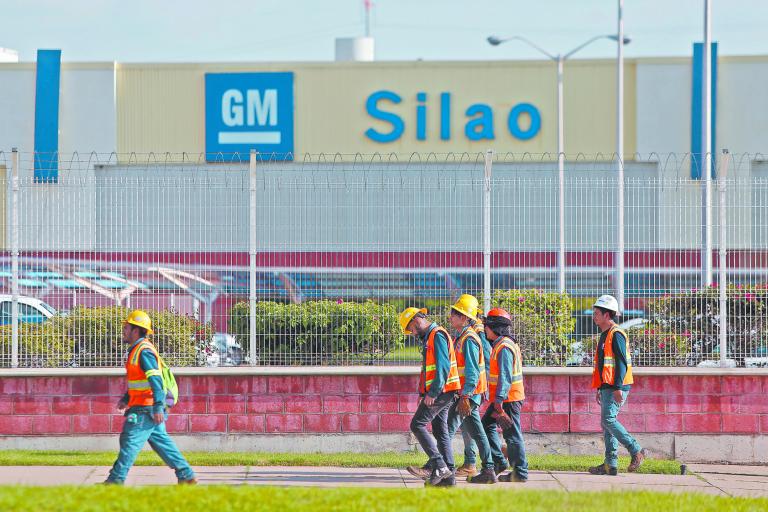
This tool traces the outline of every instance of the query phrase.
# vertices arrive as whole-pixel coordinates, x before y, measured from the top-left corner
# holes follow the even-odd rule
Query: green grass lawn
[[[460,510],[586,511],[603,512],[607,510],[696,512],[719,511],[755,511],[768,509],[768,499],[724,498],[692,494],[666,494],[646,492],[606,493],[573,493],[500,489],[477,490],[465,489],[364,489],[346,488],[334,489],[207,486],[203,487],[158,487],[124,488],[92,486],[88,487],[0,487],[0,510],[20,512],[75,511],[81,512],[204,511],[226,512],[230,511],[277,510],[282,512],[303,510],[366,511],[427,511]]]
[[[344,467],[390,467],[394,468],[423,464],[426,460],[426,456],[420,452],[350,453],[323,454],[317,453],[274,453],[186,452],[185,456],[193,466],[321,466]],[[63,466],[88,465],[111,466],[118,452],[56,451],[15,451],[0,451],[0,466],[21,466],[30,465]],[[602,458],[597,456],[529,455],[529,469],[552,471],[585,471],[590,466],[596,465],[602,462]],[[676,461],[651,459],[647,459],[641,468],[641,473],[672,474],[679,474],[680,466]],[[135,465],[164,465],[154,452],[146,451],[140,454]],[[629,457],[620,458],[620,470],[624,471],[629,463]],[[462,464],[460,456],[456,463]]]

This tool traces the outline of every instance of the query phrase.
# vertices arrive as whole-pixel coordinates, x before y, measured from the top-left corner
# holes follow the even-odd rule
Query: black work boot
[[[619,470],[615,467],[608,467],[605,463],[600,465],[588,468],[588,472],[593,475],[604,475],[617,476]]]
[[[512,483],[516,482],[519,483],[523,483],[527,482],[528,478],[522,478],[517,475],[513,472],[508,473],[503,475],[498,476],[498,482],[508,482]]]
[[[467,482],[474,484],[493,484],[497,483],[497,476],[493,468],[484,468],[479,475],[471,476],[467,477]]]
[[[456,482],[455,477],[456,476],[452,475],[451,476],[443,480],[434,487],[451,487],[456,486]]]
[[[446,479],[450,478],[455,480],[453,473],[449,468],[444,466],[444,467],[437,468],[433,469],[431,474],[427,482],[429,485],[436,486],[441,482]]]
[[[505,463],[494,463],[494,468],[496,475],[499,475],[508,469],[509,466]]]

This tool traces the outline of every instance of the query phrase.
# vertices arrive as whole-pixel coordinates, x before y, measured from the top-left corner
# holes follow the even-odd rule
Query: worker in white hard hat
[[[601,408],[601,426],[604,434],[605,450],[604,464],[589,468],[590,474],[603,475],[618,475],[618,444],[623,445],[629,452],[632,458],[628,468],[629,473],[637,471],[645,457],[644,451],[639,444],[627,431],[617,418],[620,409],[627,399],[633,380],[631,358],[627,334],[617,326],[615,320],[619,312],[618,300],[610,295],[601,295],[593,305],[593,321],[600,330],[600,338],[595,350],[592,380],[592,387],[597,390],[596,399]]]

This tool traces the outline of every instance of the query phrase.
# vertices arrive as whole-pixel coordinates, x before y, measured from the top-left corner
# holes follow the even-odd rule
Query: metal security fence
[[[483,309],[499,305],[511,310],[528,365],[590,365],[597,332],[591,321],[591,304],[602,293],[616,294],[623,303],[622,325],[630,332],[634,364],[647,366],[766,365],[768,355],[768,162],[759,155],[719,155],[709,203],[701,180],[692,179],[690,155],[636,155],[622,163],[624,177],[621,188],[615,157],[568,155],[562,176],[552,155],[473,154],[425,155],[296,155],[291,163],[256,154],[208,163],[204,154],[59,155],[54,171],[39,172],[52,155],[0,152],[0,181],[7,192],[1,199],[0,325],[0,366],[120,366],[124,356],[120,322],[130,307],[150,310],[156,325],[155,341],[169,363],[186,366],[408,364],[421,361],[417,342],[400,335],[396,315],[407,305],[426,306],[435,319],[445,324],[448,307],[462,292],[478,296]],[[617,210],[623,196],[623,225]]]

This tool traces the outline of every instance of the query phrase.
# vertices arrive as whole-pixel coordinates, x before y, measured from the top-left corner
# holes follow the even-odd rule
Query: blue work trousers
[[[129,409],[126,413],[125,421],[120,436],[120,451],[118,457],[109,473],[107,482],[123,484],[129,471],[145,443],[149,442],[150,446],[170,468],[174,470],[179,481],[185,481],[195,478],[194,472],[169,435],[166,429],[165,422],[158,424],[154,423],[150,409]]]
[[[503,436],[506,443],[509,462],[516,476],[522,479],[528,479],[528,464],[525,450],[521,420],[522,401],[503,402],[503,410],[510,418],[512,423],[511,427],[502,431]],[[490,446],[494,462],[502,466],[506,466],[499,437],[497,432],[498,424],[494,414],[494,407],[491,403],[483,417],[482,421]]]
[[[479,447],[480,457],[484,468],[494,468],[494,463],[491,454],[490,445],[479,414],[479,405],[472,403],[472,413],[463,419],[458,412],[457,408],[459,401],[456,401],[449,410],[448,415],[448,422],[449,436],[452,440],[457,430],[461,426],[462,432],[467,434],[472,441],[473,449],[475,445]],[[465,440],[465,464],[467,463],[466,459],[467,445]],[[475,453],[472,453],[473,458]]]
[[[625,447],[629,452],[632,457],[641,451],[641,447],[638,443],[627,431],[617,418],[620,409],[627,399],[629,391],[622,391],[623,398],[620,403],[616,402],[613,395],[614,389],[607,388],[599,390],[601,401],[601,426],[604,434],[605,450],[605,464],[613,468],[617,468],[618,464],[618,448],[619,444]]]

